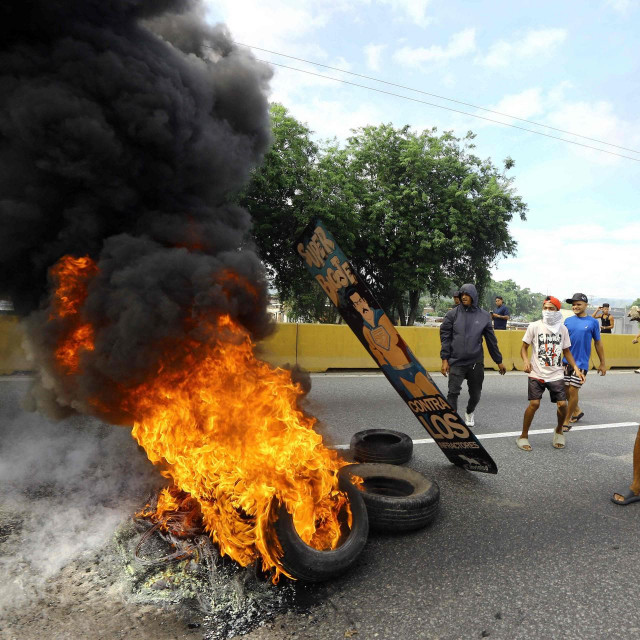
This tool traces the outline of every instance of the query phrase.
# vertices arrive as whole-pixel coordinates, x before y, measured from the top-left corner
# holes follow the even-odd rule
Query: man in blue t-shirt
[[[586,313],[588,301],[587,296],[582,293],[575,293],[572,298],[566,299],[566,302],[572,304],[573,316],[566,319],[564,324],[568,328],[571,344],[570,350],[578,368],[586,377],[591,353],[591,343],[593,339],[600,362],[598,369],[598,374],[604,376],[606,372],[605,356],[600,336],[600,329],[598,321]],[[579,398],[579,390],[583,383],[577,375],[572,366],[564,358],[564,381],[569,406],[563,427],[563,431],[570,431],[572,424],[585,416],[578,406]]]
[[[509,308],[505,306],[503,298],[500,296],[496,296],[495,301],[496,307],[491,314],[493,320],[494,330],[507,330],[507,322],[510,316]]]

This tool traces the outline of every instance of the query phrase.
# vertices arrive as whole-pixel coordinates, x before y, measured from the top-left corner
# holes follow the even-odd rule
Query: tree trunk
[[[419,310],[420,292],[421,291],[415,290],[409,292],[409,302],[410,306],[409,311],[408,326],[413,326],[417,315]]]
[[[406,326],[406,317],[404,307],[404,302],[401,298],[397,303],[397,308],[399,316],[399,322],[400,326]]]

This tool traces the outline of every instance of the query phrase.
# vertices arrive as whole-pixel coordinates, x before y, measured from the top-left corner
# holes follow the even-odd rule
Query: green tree
[[[344,190],[359,214],[354,242],[354,261],[362,267],[384,308],[403,324],[412,324],[419,310],[420,295],[426,291],[434,295],[443,295],[449,291],[453,282],[474,281],[481,291],[489,279],[490,268],[499,256],[514,253],[516,244],[508,232],[508,224],[515,214],[525,219],[526,206],[511,188],[511,180],[497,170],[489,160],[482,161],[471,153],[474,135],[470,133],[462,140],[449,133],[437,135],[435,129],[415,133],[407,126],[397,129],[388,124],[357,129],[346,145],[345,173],[338,188]],[[513,160],[506,159],[505,171],[513,166]]]
[[[633,302],[628,306],[640,306],[640,297]]]
[[[412,324],[421,311],[420,298],[425,292],[438,297],[449,292],[453,284],[473,280],[481,291],[489,280],[490,267],[499,256],[513,253],[516,245],[508,231],[508,224],[515,214],[525,219],[526,204],[514,193],[505,172],[514,165],[508,158],[502,173],[488,160],[483,161],[472,154],[474,134],[458,139],[449,132],[438,136],[435,129],[416,134],[407,127],[396,129],[391,124],[358,128],[343,147],[334,141],[320,148],[312,141],[309,129],[289,115],[285,108],[276,104],[271,107],[274,143],[262,166],[253,172],[251,183],[239,197],[240,203],[248,209],[254,221],[253,237],[282,300],[293,318],[334,322],[338,315],[328,307],[320,289],[312,286],[293,249],[294,238],[315,216],[323,219],[394,322]]]
[[[511,318],[521,317],[528,321],[539,319],[541,316],[542,303],[546,294],[531,291],[527,288],[520,288],[512,279],[501,281],[496,281],[490,280],[485,290],[482,300],[482,306],[487,309],[492,309],[495,305],[495,296],[501,296],[511,313]]]
[[[253,222],[253,237],[270,279],[278,292],[281,302],[292,320],[307,321],[336,322],[338,315],[336,310],[329,304],[323,291],[310,286],[299,259],[294,252],[293,241],[297,233],[304,228],[310,219],[309,205],[316,189],[318,156],[318,146],[311,138],[311,131],[288,113],[287,108],[275,103],[270,106],[273,142],[260,167],[253,171],[250,182],[244,191],[237,195],[237,202],[250,212]]]

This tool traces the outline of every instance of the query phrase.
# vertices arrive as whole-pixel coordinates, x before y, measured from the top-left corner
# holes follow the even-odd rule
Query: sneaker
[[[638,370],[634,370],[634,373],[636,373],[640,374],[640,369],[636,369]]]
[[[466,413],[465,411],[465,422],[466,426],[470,427],[474,427],[475,424],[474,419],[474,413]]]

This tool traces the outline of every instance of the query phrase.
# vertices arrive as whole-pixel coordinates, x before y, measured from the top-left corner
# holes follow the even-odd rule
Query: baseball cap
[[[543,302],[543,304],[548,301],[552,303],[556,308],[559,311],[561,307],[561,303],[559,299],[553,296],[547,296]]]
[[[572,297],[572,298],[565,299],[567,303],[572,303],[576,301],[581,301],[587,303],[588,303],[588,299],[586,295],[582,293],[574,293]]]

